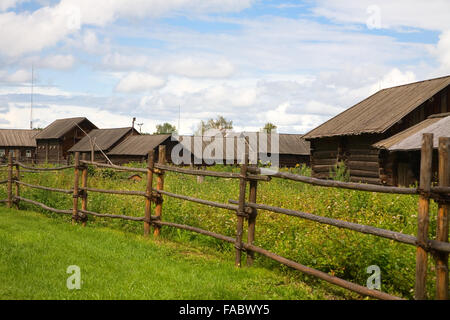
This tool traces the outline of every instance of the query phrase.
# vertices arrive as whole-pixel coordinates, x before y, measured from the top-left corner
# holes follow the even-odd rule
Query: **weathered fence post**
[[[12,206],[13,197],[12,196],[12,179],[13,181],[12,172],[13,161],[12,158],[12,152],[13,151],[9,150],[8,157],[8,174],[7,193],[7,202],[8,208],[11,208]]]
[[[75,168],[74,171],[74,178],[73,199],[73,207],[72,220],[72,224],[75,224],[78,219],[78,204],[79,188],[78,190],[79,182],[79,169],[80,165],[79,158],[79,152],[75,152],[74,163]]]
[[[448,262],[448,253],[442,252],[436,252],[436,299],[441,300],[447,300],[448,298],[449,285]],[[450,137],[439,137],[439,172],[438,174],[440,187],[450,187]],[[448,218],[448,214],[450,206],[448,199],[443,199],[438,202],[437,226],[436,233],[436,240],[439,241],[448,242],[449,229]]]
[[[20,190],[19,183],[16,182],[20,180],[20,167],[18,163],[16,163],[15,166],[15,182],[16,180],[15,187],[15,195],[14,202],[17,210],[18,209],[20,208],[19,204]]]
[[[81,185],[83,189],[82,192],[82,196],[81,209],[85,211],[86,209],[87,211],[87,201],[88,193],[86,189],[88,185],[88,165],[84,163],[83,162],[81,180]],[[86,226],[86,223],[88,219],[88,215],[83,213],[82,224],[82,226]],[[83,152],[82,156],[82,160],[86,161],[87,159],[87,154]]]
[[[144,221],[144,236],[147,238],[150,232],[151,222],[151,208],[152,186],[153,180],[154,162],[154,158],[155,154],[154,150],[152,150],[148,152],[147,166],[147,181],[145,195],[146,196],[145,201],[145,217],[146,221]]]
[[[433,134],[425,133],[422,138],[421,158],[420,179],[419,189],[420,191],[418,211],[417,249],[416,254],[416,271],[415,294],[415,299],[420,300],[426,299],[427,260],[428,256],[425,248],[428,240],[429,210],[429,202],[432,173],[432,162],[433,140]]]
[[[253,244],[255,236],[255,230],[257,213],[257,209],[253,207],[251,214],[249,215],[248,222],[248,232],[247,243],[249,244]],[[257,180],[251,180],[250,183],[249,198],[249,202],[254,203],[256,203],[257,195]],[[253,264],[254,258],[254,252],[252,251],[248,251],[247,254],[247,266],[251,266]]]
[[[246,188],[248,164],[248,143],[245,143],[244,163],[241,166],[240,172],[239,197],[237,215],[237,226],[236,233],[235,250],[236,248],[235,255],[235,266],[241,267],[242,240],[245,211]],[[242,137],[239,138],[242,139]]]
[[[162,215],[162,207],[163,199],[161,194],[158,194],[156,199],[155,214],[156,218],[160,220]],[[160,145],[159,148],[158,163],[164,165],[166,164],[166,149],[165,145]],[[163,190],[164,186],[164,170],[160,170],[157,176],[157,190]],[[160,235],[160,226],[156,225],[154,229],[154,236],[157,237]]]

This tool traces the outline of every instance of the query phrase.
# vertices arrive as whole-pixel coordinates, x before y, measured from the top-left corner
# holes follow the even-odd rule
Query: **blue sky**
[[[311,1],[204,0],[99,0],[94,2],[86,0],[0,0],[0,126],[4,128],[28,128],[29,124],[31,65],[35,68],[34,125],[42,127],[59,117],[86,116],[101,128],[130,126],[132,117],[137,117],[145,132],[153,132],[157,123],[169,122],[178,127],[178,110],[181,105],[181,134],[192,133],[200,121],[221,115],[232,121],[236,130],[259,130],[267,122],[276,123],[279,132],[304,133],[382,88],[450,74],[450,2],[442,0],[419,1],[411,0]]]

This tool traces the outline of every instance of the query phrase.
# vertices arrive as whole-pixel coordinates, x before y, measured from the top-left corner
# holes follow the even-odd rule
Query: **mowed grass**
[[[69,217],[54,219],[40,213],[9,209],[0,205],[0,299],[336,299],[344,297],[340,290],[319,285],[315,282],[313,286],[290,278],[281,273],[258,267],[235,269],[232,258],[226,260],[212,249],[195,247],[185,243],[178,243],[165,240],[146,239],[142,236],[109,228],[89,225],[85,227],[71,225]],[[71,275],[66,272],[69,265],[80,266],[82,283],[80,290],[69,290],[66,285],[67,278]]]

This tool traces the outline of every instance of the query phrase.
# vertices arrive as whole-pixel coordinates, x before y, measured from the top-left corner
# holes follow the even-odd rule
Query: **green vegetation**
[[[1,206],[0,211],[0,299],[335,299],[336,297],[322,288],[313,288],[281,274],[260,267],[236,269],[231,260],[226,261],[212,249],[205,250],[174,242],[146,240],[141,236],[133,235],[109,228],[72,226],[68,221],[70,217],[61,220],[48,218],[41,214],[29,211],[8,210]],[[80,290],[69,290],[66,285],[67,278],[72,275],[66,272],[69,265],[76,265],[80,267],[82,284]]]
[[[303,264],[362,285],[366,284],[368,266],[375,264],[381,268],[382,291],[412,299],[413,294],[415,267],[415,248],[389,240],[361,234],[296,218],[260,210],[257,219],[255,244],[269,250]],[[296,182],[274,178],[271,182],[259,182],[257,202],[378,227],[413,235],[416,235],[417,196],[383,194],[313,186]],[[171,198],[164,197],[163,220],[190,225],[230,236],[235,236],[236,218],[232,212]],[[197,183],[195,176],[167,173],[165,179],[165,190],[177,193],[225,203],[230,199],[238,199],[238,180],[206,177],[203,183]],[[93,193],[89,193],[88,209],[96,212],[140,216],[144,214],[144,198]],[[219,253],[228,261],[233,262],[234,247],[230,244],[189,232],[170,228],[162,228],[162,240],[213,250]],[[129,173],[90,169],[89,186],[96,188],[145,191],[145,179],[139,182],[127,180]],[[73,171],[69,170],[62,173],[25,173],[23,180],[32,183],[63,188],[71,188],[73,184]],[[71,209],[73,199],[67,195],[21,187],[21,195],[57,208]],[[89,217],[89,226],[104,227],[140,235],[143,229],[142,223]],[[322,282],[292,270],[266,258],[257,256],[255,266],[283,272],[286,276],[300,282],[305,281],[314,287]],[[433,260],[430,259],[429,293],[433,294],[434,279]],[[209,169],[238,172],[238,168],[227,166],[216,166]],[[290,171],[308,176],[310,169],[302,166]],[[435,229],[435,214],[431,214],[430,229],[432,234]],[[21,203],[23,209],[37,210],[38,208]],[[5,198],[5,185],[0,188],[0,199]],[[430,212],[435,213],[437,209],[436,204],[432,203]],[[57,217],[57,215],[46,212],[47,216]],[[131,164],[136,167],[144,164]]]

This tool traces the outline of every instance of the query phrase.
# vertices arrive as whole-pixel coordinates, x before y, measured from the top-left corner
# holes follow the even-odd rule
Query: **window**
[[[5,154],[5,149],[0,149],[0,157],[4,157],[6,153]]]
[[[26,156],[27,158],[31,158],[31,153],[32,155],[31,150],[26,150]]]

